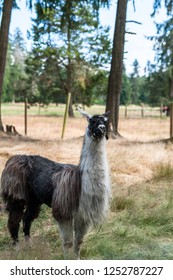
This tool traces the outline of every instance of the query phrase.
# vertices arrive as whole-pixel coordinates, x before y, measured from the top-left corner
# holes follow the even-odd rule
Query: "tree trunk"
[[[124,48],[125,40],[125,30],[126,20],[127,4],[128,0],[118,0],[117,6],[117,10],[115,24],[113,44],[112,55],[111,67],[109,76],[108,87],[107,100],[106,107],[106,111],[110,111],[109,135],[115,138],[119,135],[118,130],[119,110],[120,96],[122,83],[123,63]]]
[[[71,93],[70,103],[69,105],[69,109],[68,111],[69,117],[74,117],[74,114],[72,104],[73,97],[72,92],[72,69],[71,52],[71,27],[72,29],[71,22],[71,13],[72,5],[70,1],[68,1],[67,4],[67,19],[68,23],[67,36],[67,54],[68,58],[67,73],[67,94]]]
[[[173,98],[173,68],[171,71],[171,77],[169,79],[169,85],[170,97]],[[171,61],[171,65],[173,65],[173,58]]]
[[[173,98],[173,77],[169,79],[170,89],[170,97]]]
[[[3,6],[1,23],[0,30],[0,130],[3,131],[2,117],[1,112],[1,104],[2,96],[3,82],[5,70],[6,61],[8,42],[9,28],[10,24],[13,1],[14,0],[4,0]]]

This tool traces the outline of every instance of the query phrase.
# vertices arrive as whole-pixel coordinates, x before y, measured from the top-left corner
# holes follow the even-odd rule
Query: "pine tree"
[[[152,16],[155,16],[156,12],[164,5],[166,10],[167,16],[167,20],[166,20],[162,23],[156,24],[157,31],[157,35],[149,38],[155,42],[154,49],[156,51],[157,65],[157,70],[162,71],[166,74],[168,75],[169,85],[169,94],[173,99],[173,43],[172,45],[173,37],[173,20],[172,16],[173,8],[173,0],[169,0],[165,1],[161,0],[155,0],[153,6],[154,10]]]
[[[126,16],[127,6],[128,0],[118,0],[117,7],[117,11],[115,24],[113,44],[112,55],[111,68],[109,77],[108,88],[106,108],[106,111],[110,111],[110,118],[109,133],[110,131],[112,137],[115,138],[119,136],[118,129],[119,112],[120,98],[121,89],[122,85],[123,63],[125,36]]]
[[[46,56],[49,52],[54,55],[54,59],[57,69],[57,77],[59,74],[65,93],[71,92],[72,96],[69,112],[69,116],[73,116],[72,103],[75,97],[76,91],[74,87],[77,78],[75,73],[77,64],[79,64],[86,68],[89,62],[91,66],[99,66],[107,61],[108,62],[110,51],[110,43],[108,36],[109,28],[104,29],[100,26],[96,13],[93,13],[93,6],[87,1],[64,1],[53,1],[52,4],[46,7],[38,3],[36,6],[36,11],[37,17],[33,20],[34,24],[32,30],[32,35],[34,42],[34,47],[32,53],[39,62],[42,56],[43,60],[43,63],[41,67],[43,69],[43,65],[47,60]],[[38,61],[38,70],[40,66]]]
[[[6,59],[8,43],[9,26],[10,26],[11,15],[13,3],[13,0],[4,0],[2,11],[2,16],[0,30],[0,129],[2,132],[3,128],[1,112],[1,102],[3,85],[4,75],[5,71]]]

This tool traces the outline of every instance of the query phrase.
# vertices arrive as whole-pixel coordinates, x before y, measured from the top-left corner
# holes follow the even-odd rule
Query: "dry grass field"
[[[165,139],[169,137],[169,120],[157,118],[155,119],[120,119],[120,133],[125,137],[121,139],[107,141],[107,153],[111,172],[112,192],[111,208],[108,218],[101,227],[93,229],[86,237],[82,248],[81,257],[84,259],[173,259],[173,146],[172,142],[154,141],[160,139]],[[28,120],[28,137],[12,136],[10,137],[2,134],[0,137],[0,174],[7,159],[11,156],[17,154],[38,154],[60,162],[78,164],[86,124],[86,120],[78,116],[74,119],[69,119],[67,125],[64,140],[61,140],[61,133],[63,120],[61,114],[58,116],[37,116],[30,114]],[[62,249],[60,240],[55,223],[51,216],[51,212],[49,208],[43,207],[39,218],[33,223],[32,232],[31,245],[29,246],[21,241],[19,250],[15,250],[10,243],[9,235],[6,227],[7,215],[1,208],[0,215],[0,259],[62,259]],[[5,115],[3,119],[4,124],[14,124],[20,134],[24,134],[24,122],[22,114],[14,117]],[[95,112],[102,112],[103,108],[94,108],[90,111]],[[0,207],[2,207],[2,202],[0,199]],[[20,236],[22,241],[22,230]]]

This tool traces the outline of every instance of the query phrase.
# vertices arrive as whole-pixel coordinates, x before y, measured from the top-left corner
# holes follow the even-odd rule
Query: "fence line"
[[[168,107],[160,107],[155,108],[149,107],[140,106],[142,107],[133,108],[132,106],[128,106],[122,107],[120,105],[120,117],[131,118],[138,118],[155,117],[159,117],[161,118],[169,115],[170,109],[169,111]]]
[[[129,106],[120,106],[120,117],[119,124],[120,134],[126,135],[130,138],[135,138],[135,132],[139,138],[145,139],[145,134],[147,138],[154,138],[152,139],[161,138],[159,139],[173,137],[173,105],[169,106],[169,111],[164,107],[157,107],[153,108],[145,106],[138,106],[133,105]],[[17,132],[19,129],[19,133],[27,135],[29,131],[29,136],[30,136],[32,127],[30,121],[32,117],[54,116],[57,117],[57,116],[62,117],[64,112],[65,105],[61,104],[60,103],[57,107],[56,104],[50,104],[47,108],[42,108],[42,112],[38,113],[38,106],[28,106],[26,99],[24,107],[24,103],[16,104],[3,104],[3,110],[2,114],[4,119],[9,119],[6,121],[4,121],[4,124],[15,126],[17,127]],[[90,108],[86,108],[91,114],[104,113],[105,107],[100,105],[96,105]],[[24,124],[23,121],[20,125],[14,122],[13,116],[24,116]],[[29,128],[27,132],[27,117],[29,122]],[[76,117],[78,115],[75,110]],[[11,130],[10,133],[14,133]],[[169,115],[171,117],[166,117]]]

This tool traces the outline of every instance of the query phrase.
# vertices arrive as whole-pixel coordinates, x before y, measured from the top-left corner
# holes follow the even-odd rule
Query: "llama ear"
[[[110,111],[107,112],[102,115],[104,117],[105,121],[108,121],[109,117]]]
[[[85,111],[83,110],[79,107],[77,109],[83,116],[87,118],[88,121],[92,116],[93,115],[91,115]]]

